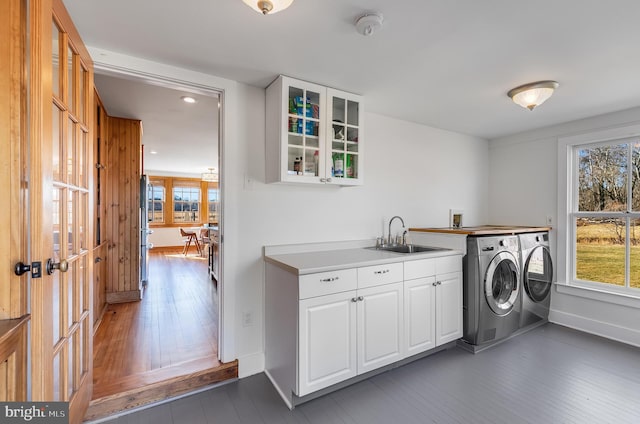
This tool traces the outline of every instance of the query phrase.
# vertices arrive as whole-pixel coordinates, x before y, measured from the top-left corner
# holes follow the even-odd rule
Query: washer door
[[[497,254],[491,261],[487,269],[485,277],[485,296],[488,304],[492,311],[498,315],[506,315],[512,311],[518,296],[519,286],[519,270],[515,256],[509,252],[504,251]]]
[[[535,302],[541,302],[545,300],[551,291],[552,284],[553,270],[551,256],[549,250],[543,246],[537,246],[532,251],[525,261],[523,276],[524,274],[523,284],[526,292],[530,299]]]

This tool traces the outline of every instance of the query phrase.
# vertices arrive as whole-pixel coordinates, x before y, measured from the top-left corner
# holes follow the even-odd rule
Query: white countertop
[[[462,255],[462,252],[455,250],[447,250],[406,254],[366,248],[349,248],[351,249],[328,250],[281,254],[263,255],[266,261],[297,275],[301,275],[338,270],[342,269],[383,264],[454,255]]]

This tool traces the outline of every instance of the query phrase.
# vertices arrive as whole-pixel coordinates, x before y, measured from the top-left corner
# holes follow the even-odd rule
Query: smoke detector
[[[383,22],[383,18],[382,14],[376,13],[368,13],[361,16],[356,20],[355,25],[356,28],[359,33],[365,36],[370,36],[381,27]]]

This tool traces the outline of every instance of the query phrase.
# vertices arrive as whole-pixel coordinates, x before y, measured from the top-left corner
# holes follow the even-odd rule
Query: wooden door
[[[28,312],[27,293],[28,271],[19,276],[14,273],[14,266],[19,262],[30,264],[26,248],[25,229],[26,204],[23,185],[23,170],[25,166],[25,142],[26,138],[25,117],[24,79],[26,75],[24,67],[24,40],[26,24],[26,5],[24,0],[5,0],[0,8],[0,198],[3,199],[0,209],[0,401],[23,401],[27,399],[27,330],[29,317]]]
[[[29,83],[30,131],[30,212],[29,225],[31,256],[42,260],[43,268],[42,278],[31,278],[31,394],[34,401],[70,401],[70,423],[80,423],[91,396],[92,381],[92,276],[93,266],[91,246],[93,238],[92,201],[92,180],[91,176],[92,148],[93,64],[61,0],[30,1],[30,79]]]

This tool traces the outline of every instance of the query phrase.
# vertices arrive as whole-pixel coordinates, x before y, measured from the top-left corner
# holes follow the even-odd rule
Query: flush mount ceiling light
[[[191,104],[196,103],[196,99],[190,96],[182,96],[181,99],[186,103],[187,103]]]
[[[368,13],[361,16],[356,20],[355,24],[357,31],[361,34],[365,36],[369,36],[371,35],[382,26],[383,20],[382,14],[376,13]]]
[[[550,98],[554,91],[559,86],[558,82],[549,80],[547,81],[541,81],[522,85],[511,90],[506,94],[517,104],[532,111],[536,107],[540,105]]]
[[[218,180],[218,174],[215,170],[215,168],[208,168],[208,172],[202,173],[201,176],[202,181],[211,182],[217,182]]]
[[[292,4],[293,0],[243,0],[243,2],[256,11],[265,15],[269,14],[273,14],[283,10],[287,8]]]

